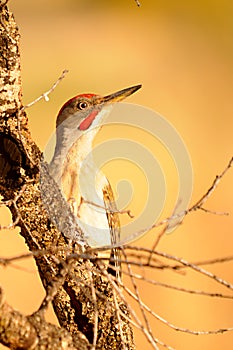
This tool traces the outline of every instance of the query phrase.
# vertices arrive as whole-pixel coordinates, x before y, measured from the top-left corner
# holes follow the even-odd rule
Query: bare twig
[[[135,0],[136,3],[139,8],[141,5],[141,3],[137,0]]]
[[[123,253],[125,258],[126,264],[128,270],[128,274],[130,277],[137,299],[141,312],[147,328],[147,330],[153,340],[155,341],[153,335],[150,325],[150,324],[144,311],[144,309],[141,303],[141,296],[140,298],[138,287],[136,283],[135,284],[134,276],[132,272],[131,266],[127,259],[127,257],[124,250],[122,250]]]
[[[216,176],[211,186],[205,194],[189,209],[189,212],[196,210],[202,207],[203,207],[203,205],[211,195],[212,193],[216,188],[219,184],[221,180],[227,172],[232,167],[233,161],[233,156],[224,170],[223,170],[221,174]]]
[[[26,190],[27,184],[24,184],[18,193],[17,192],[15,196],[13,199],[2,201],[0,202],[0,206],[13,206],[16,211],[17,215],[14,221],[9,224],[4,226],[0,225],[0,230],[6,229],[10,229],[15,228],[19,221],[20,217],[17,206],[17,202],[25,190]]]
[[[118,321],[120,333],[122,346],[123,346],[123,350],[127,350],[126,345],[123,334],[122,325],[122,321],[120,313],[121,312],[120,309],[119,304],[117,298],[117,294],[114,288],[113,290],[113,294],[114,302],[116,310],[116,313]]]
[[[193,264],[196,265],[213,265],[213,264],[226,262],[233,261],[233,256],[228,256],[226,257],[216,258],[208,260],[201,261],[195,262],[191,263]],[[181,268],[184,266],[180,266],[177,268]]]
[[[168,258],[168,259],[176,261],[182,264],[183,265],[188,267],[208,277],[212,279],[218,283],[226,287],[226,288],[233,289],[233,284],[232,284],[229,282],[204,269],[185,260],[186,259],[176,257],[166,253],[156,251],[155,254],[161,256]]]
[[[65,77],[65,76],[68,72],[68,70],[63,70],[62,74],[60,76],[57,80],[52,86],[49,90],[42,94],[34,100],[31,102],[27,104],[20,109],[18,114],[17,117],[17,126],[19,137],[25,153],[28,159],[30,160],[31,164],[35,166],[36,164],[29,154],[27,149],[24,144],[23,136],[21,130],[21,119],[23,114],[26,109],[32,106],[38,102],[43,99],[47,102],[49,101],[49,94],[53,92],[57,86]]]
[[[148,260],[148,263],[149,265],[152,257],[152,252],[155,250],[159,243],[161,239],[164,235],[166,232],[168,224],[166,224],[161,231],[157,237],[152,248],[151,253]]]
[[[21,111],[23,111],[28,108],[32,106],[38,102],[43,99],[47,102],[49,101],[49,94],[50,94],[54,91],[57,86],[65,77],[65,76],[68,72],[69,71],[65,69],[60,76],[52,86],[49,90],[43,93],[37,98],[31,102],[22,107]]]
[[[111,284],[113,288],[114,289],[115,289],[118,295],[122,300],[128,307],[129,311],[131,314],[131,315],[135,320],[137,324],[147,339],[154,349],[159,350],[157,345],[154,340],[151,336],[147,330],[143,325],[139,318],[137,317],[136,313],[131,307],[127,301],[120,288],[114,280],[113,276],[112,276],[105,271],[107,270],[103,270],[103,268],[99,265],[100,270],[102,273],[108,280]],[[131,320],[130,318],[129,320],[125,314],[121,312],[122,317],[127,318],[128,321],[131,322]],[[120,286],[123,287],[123,285],[121,282]]]
[[[84,203],[89,204],[93,206],[104,210],[109,213],[110,213],[127,214],[130,218],[134,218],[134,216],[131,212],[131,210],[113,210],[109,208],[107,208],[98,204],[94,203],[95,202],[89,201],[87,200],[82,197],[79,205],[78,210],[80,209],[82,204]]]
[[[206,296],[211,297],[216,297],[226,299],[233,299],[233,295],[228,295],[216,292],[217,293],[203,291],[199,290],[193,290],[185,288],[179,287],[172,285],[160,282],[155,280],[149,279],[144,276],[132,272],[129,274],[128,272],[124,271],[123,270],[123,274],[126,275],[133,276],[134,278],[153,285],[164,287],[166,288],[175,290],[179,292],[183,292],[191,294]]]
[[[208,213],[220,216],[227,216],[230,214],[227,212],[222,212],[210,210],[202,207],[197,208],[199,209],[207,213]]]
[[[161,239],[164,235],[166,232],[169,225],[168,221],[166,224],[158,235],[156,239],[152,248],[152,252],[155,250],[159,243]],[[173,216],[176,211],[177,207],[180,203],[178,201],[177,204],[173,211],[172,216]],[[152,258],[152,254],[151,254],[149,258],[148,263],[150,263],[150,259]]]
[[[147,311],[159,321],[171,328],[177,331],[183,332],[184,333],[188,333],[194,335],[200,335],[217,334],[226,332],[233,331],[233,327],[216,329],[217,330],[209,330],[205,331],[199,330],[191,330],[186,328],[180,327],[178,327],[157,314],[152,310],[144,303],[141,300],[141,304],[144,308]],[[124,288],[126,292],[135,300],[137,300],[137,296],[128,288],[125,285]]]
[[[233,162],[233,157],[232,157],[229,162],[225,169],[223,170],[221,174],[216,176],[211,186],[203,196],[192,206],[186,210],[183,211],[166,218],[152,225],[151,226],[136,232],[131,236],[132,241],[133,240],[139,236],[153,229],[168,223],[174,220],[185,216],[192,212],[202,209],[204,204],[211,195],[215,190],[219,184],[221,180],[229,170],[232,166]],[[155,246],[157,245],[157,240],[156,239]],[[218,213],[216,212],[211,212],[216,214]],[[163,234],[163,230],[161,234],[162,236]],[[208,212],[210,211],[206,210],[204,210]],[[160,237],[158,241],[159,242]]]

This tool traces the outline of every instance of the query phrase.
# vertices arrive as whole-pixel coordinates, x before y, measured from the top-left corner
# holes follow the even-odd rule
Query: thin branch
[[[217,258],[206,260],[194,262],[191,262],[191,264],[199,266],[210,265],[212,265],[218,263],[223,263],[233,261],[233,256],[227,256],[225,257]],[[179,270],[177,271],[184,269],[188,267],[184,265],[170,265],[170,269],[171,268],[175,270]]]
[[[162,237],[163,237],[166,232],[168,225],[169,224],[166,224],[158,235],[151,250],[151,253],[148,259],[148,264],[150,264],[152,257],[152,252],[155,251],[156,247],[157,247]]]
[[[114,277],[109,274],[99,265],[99,267],[102,273],[108,280],[117,293],[120,297],[122,301],[126,304],[131,315],[133,317],[143,333],[149,342],[155,350],[159,350],[158,347],[155,342],[154,339],[151,338],[151,336],[147,330],[143,325],[135,312],[131,307],[127,301],[125,297],[117,284],[114,280],[113,278]],[[128,317],[121,312],[121,314],[124,318],[128,319],[126,318]],[[122,283],[118,282],[119,283],[120,283],[121,288],[124,287]],[[127,320],[130,321],[130,319]]]
[[[0,202],[0,206],[13,206],[16,211],[17,215],[14,221],[9,224],[4,226],[0,225],[0,230],[6,229],[10,229],[15,228],[15,227],[18,223],[20,219],[20,215],[19,215],[17,206],[17,202],[25,190],[26,190],[27,184],[24,184],[18,193],[17,192],[13,199],[7,200],[4,201],[4,200]]]
[[[134,260],[129,260],[127,257],[127,262],[125,259],[121,259],[118,261],[122,264],[130,264],[142,268],[148,267],[162,269],[167,269],[178,270],[184,268],[188,268],[194,265],[198,266],[201,265],[209,265],[217,263],[223,263],[233,261],[233,256],[230,256],[201,261],[195,262],[188,262],[184,265],[180,265],[182,262],[178,265],[170,265],[164,264],[158,265],[148,264],[148,262],[144,263],[141,260],[142,258],[146,260],[149,258],[141,254],[144,253],[150,254],[152,249],[135,246],[131,246],[127,245],[123,249],[131,251],[126,254],[129,256],[140,259],[140,263]],[[50,255],[51,253],[55,253],[59,251],[61,247],[53,247],[53,251],[44,249],[39,250],[35,250],[31,252],[11,257],[6,258],[0,257],[0,264],[7,266],[13,262],[34,256]],[[78,260],[82,259],[86,259],[94,262],[99,261],[108,261],[109,258],[95,256],[94,258],[91,254],[83,253],[71,253],[66,259],[74,259]],[[164,258],[171,259],[171,255],[168,256],[165,252]],[[157,255],[157,251],[153,251],[153,255]],[[179,258],[172,256],[174,258],[179,262]],[[154,261],[155,257],[150,260]],[[97,251],[93,248],[93,252]],[[157,257],[155,262],[158,262]],[[162,254],[159,251],[158,254]],[[67,247],[67,252],[69,249]],[[114,268],[114,266],[111,267]]]
[[[65,76],[68,72],[69,71],[65,69],[60,76],[55,82],[49,90],[42,94],[37,98],[31,102],[22,107],[21,112],[37,103],[38,102],[43,99],[47,102],[49,101],[49,94],[50,94],[54,91],[57,86],[65,77]]]
[[[104,210],[109,213],[110,213],[127,214],[130,218],[134,218],[134,216],[131,212],[131,210],[113,210],[109,208],[107,208],[98,204],[94,203],[95,202],[89,201],[87,200],[82,197],[79,205],[78,210],[80,210],[82,204],[84,203],[89,204],[93,206]]]
[[[172,285],[164,283],[151,279],[146,278],[146,277],[139,274],[133,273],[129,274],[128,272],[124,271],[122,271],[123,274],[129,276],[131,276],[131,274],[134,278],[153,285],[164,287],[166,288],[175,290],[179,292],[186,292],[184,293],[199,295],[211,297],[215,297],[227,299],[233,299],[233,295],[227,295],[220,293],[215,292],[217,293],[203,291],[199,290],[195,290],[179,287]]]
[[[131,252],[126,254],[129,256],[134,257],[136,257],[135,258],[140,256],[141,260],[143,257],[147,262],[145,263],[140,263],[140,264],[134,261],[130,261],[130,263],[135,265],[138,266],[149,267],[161,269],[165,269],[180,270],[186,268],[190,266],[178,264],[176,265],[170,265],[161,263],[155,256],[157,254],[157,250],[152,252],[153,258],[152,256],[151,261],[155,261],[155,262],[160,264],[158,265],[153,265],[152,263],[148,264],[148,257],[147,256],[143,256],[142,253],[151,254],[151,249],[149,248],[134,246],[130,245],[126,245],[123,247]],[[211,265],[217,263],[221,263],[233,261],[233,256],[227,256],[225,257],[217,258],[206,260],[194,262],[190,262],[191,265]],[[124,263],[124,260],[119,262]],[[170,258],[166,256],[167,259],[171,259]]]
[[[65,76],[68,72],[68,70],[63,70],[62,74],[60,76],[57,80],[52,86],[49,90],[42,94],[37,98],[31,102],[21,108],[17,116],[17,124],[18,134],[25,153],[28,159],[30,160],[31,164],[35,166],[36,164],[29,154],[27,149],[25,146],[22,133],[21,130],[21,118],[23,114],[24,111],[28,108],[32,106],[38,102],[43,99],[47,102],[49,101],[49,94],[53,92],[57,86],[65,77]]]
[[[227,212],[222,212],[210,210],[203,207],[199,207],[199,209],[207,213],[208,213],[220,216],[227,216],[230,214]]]
[[[221,174],[216,176],[211,186],[205,194],[188,210],[191,211],[196,210],[203,206],[203,205],[211,195],[212,193],[216,188],[219,184],[224,175],[227,173],[232,166],[233,162],[233,156],[224,170],[223,170]]]
[[[141,3],[137,0],[135,0],[136,3],[139,8],[141,5]]]
[[[229,170],[232,166],[233,162],[233,157],[232,157],[229,162],[225,169],[223,170],[221,174],[216,176],[211,186],[203,196],[192,206],[186,210],[183,211],[166,218],[156,223],[155,223],[149,227],[141,230],[133,234],[131,239],[133,240],[139,236],[153,229],[168,223],[174,220],[185,216],[192,212],[199,210],[201,210],[202,207],[207,200],[215,190],[219,184],[221,180]]]
[[[124,248],[122,251],[124,255],[126,263],[126,264],[128,271],[128,275],[129,275],[135,292],[140,309],[144,320],[147,328],[147,330],[153,340],[155,341],[153,335],[149,322],[146,315],[144,311],[144,309],[141,303],[141,299],[138,288],[137,284],[135,282],[131,267],[130,263],[128,262],[127,257],[125,253]]]
[[[171,328],[177,331],[194,335],[202,335],[217,334],[226,332],[233,331],[233,327],[226,328],[222,328],[214,330],[201,331],[197,330],[191,330],[187,328],[181,327],[176,326],[157,314],[146,305],[145,303],[141,302],[142,305],[146,311],[147,311],[159,321]],[[124,285],[124,290],[135,300],[137,300],[137,296],[128,288],[125,286]]]
[[[127,306],[130,313],[133,318],[135,319],[136,323],[130,318],[128,318],[120,309],[121,316],[124,318],[133,325],[138,328],[143,332],[147,339],[154,349],[158,349],[157,343],[158,344],[170,350],[174,350],[174,349],[163,342],[162,342],[154,337],[155,336],[151,337],[151,336],[147,330],[143,325],[140,320],[137,316],[134,310],[127,301],[120,288],[125,289],[125,286],[120,282],[116,280],[113,276],[109,274],[100,266],[99,265],[100,270],[102,273],[108,280],[111,284],[113,288],[117,293],[117,294]],[[120,284],[120,287],[117,285]],[[138,300],[136,296],[137,302]]]
[[[161,256],[165,257],[171,260],[177,261],[183,265],[188,267],[208,277],[212,279],[216,282],[224,286],[225,287],[230,289],[233,290],[233,284],[232,284],[229,282],[204,269],[185,260],[186,259],[176,257],[166,253],[156,251],[155,254]]]
[[[114,288],[113,290],[113,298],[116,310],[117,319],[118,319],[119,328],[121,339],[121,343],[122,343],[121,345],[123,346],[123,350],[127,350],[126,345],[123,334],[122,325],[121,312],[118,301],[117,300],[117,294]]]
[[[168,226],[169,223],[167,223],[163,228],[157,237],[152,248],[152,253],[155,250],[159,243],[162,237],[163,237],[167,230]],[[178,201],[176,206],[173,211],[172,215],[174,215],[174,213],[175,213],[178,206],[180,204],[179,201]],[[148,260],[148,263],[150,263],[150,259],[152,258],[152,254],[151,254]]]
[[[233,256],[228,256],[226,257],[216,258],[208,260],[201,261],[197,262],[193,262],[192,264],[197,265],[211,265],[213,264],[226,262],[233,261]],[[181,269],[184,266],[180,266]]]

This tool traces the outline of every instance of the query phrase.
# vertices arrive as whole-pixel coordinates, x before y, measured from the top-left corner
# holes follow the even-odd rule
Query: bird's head
[[[77,95],[66,102],[61,109],[58,115],[56,123],[56,127],[59,128],[62,124],[71,131],[72,129],[76,129],[81,133],[87,131],[91,127],[100,125],[104,118],[108,113],[110,109],[110,105],[116,102],[121,101],[135,92],[142,86],[140,85],[135,86],[124,89],[103,97],[95,94],[89,93]]]
[[[102,97],[98,95],[89,93],[77,95],[66,102],[61,109],[56,120],[56,144],[55,151],[52,163],[60,163],[61,159],[65,159],[68,151],[76,141],[83,140],[82,144],[85,148],[87,153],[89,147],[91,147],[93,139],[101,126],[101,124],[110,111],[113,103],[121,101],[135,92],[141,87],[141,85],[137,85],[116,92],[106,96]],[[85,138],[81,137],[85,134]]]

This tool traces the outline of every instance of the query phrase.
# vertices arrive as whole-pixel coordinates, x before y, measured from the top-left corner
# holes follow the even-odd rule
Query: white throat
[[[108,115],[112,108],[111,104],[102,108],[92,123],[88,130],[84,131],[79,131],[77,123],[77,116],[75,115],[70,118],[66,120],[57,128],[56,133],[56,146],[54,155],[52,160],[50,164],[50,171],[55,180],[59,184],[63,172],[63,168],[66,161],[67,156],[75,143],[77,152],[75,156],[77,159],[78,166],[80,169],[81,163],[88,155],[92,162],[91,156],[94,138],[101,128],[101,124]]]

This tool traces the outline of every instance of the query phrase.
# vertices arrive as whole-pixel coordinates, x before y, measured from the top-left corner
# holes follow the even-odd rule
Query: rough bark
[[[62,197],[55,183],[48,173],[46,164],[41,163],[41,153],[31,137],[28,127],[26,112],[22,110],[22,93],[20,73],[19,32],[14,20],[13,15],[9,12],[5,1],[0,0],[0,192],[11,211],[13,219],[21,229],[20,234],[25,238],[25,242],[31,251],[36,251],[35,258],[41,279],[46,291],[46,297],[41,306],[33,315],[25,316],[13,310],[4,300],[2,291],[0,301],[0,342],[13,349],[90,349],[96,334],[96,349],[134,349],[132,330],[128,322],[123,318],[119,328],[119,310],[128,316],[127,307],[114,292],[111,282],[105,273],[101,274],[94,260],[76,259],[84,249],[83,245],[70,245],[66,237],[73,234],[68,231],[75,231],[82,243],[81,231],[76,226],[69,208]],[[52,300],[61,328],[45,322],[44,315],[47,305]],[[49,219],[47,213],[52,208],[54,217],[62,218],[63,229],[61,234]],[[41,200],[40,174],[43,173],[43,187],[45,202]],[[69,259],[69,253],[76,253]],[[98,309],[98,324],[96,319]],[[94,331],[96,324],[98,332]],[[47,211],[45,209],[47,202]]]

